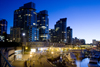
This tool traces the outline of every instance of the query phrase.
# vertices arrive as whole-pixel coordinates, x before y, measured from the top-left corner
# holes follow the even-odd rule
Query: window
[[[63,40],[66,41],[66,39]]]
[[[21,15],[17,16],[20,17],[21,17]]]
[[[40,20],[37,20],[37,22],[40,22]]]
[[[50,28],[49,30],[51,30]]]
[[[41,28],[45,29],[47,27],[43,26]]]
[[[62,33],[67,33],[65,31]]]
[[[45,17],[42,17],[43,20]]]
[[[23,16],[33,16],[30,14],[26,14]]]
[[[34,22],[33,25],[36,25]]]
[[[57,32],[59,29],[59,27],[57,27],[56,30]]]
[[[39,37],[47,37],[47,35],[42,35]]]
[[[59,22],[62,23],[62,21]]]
[[[36,16],[36,12],[32,12],[35,14]]]

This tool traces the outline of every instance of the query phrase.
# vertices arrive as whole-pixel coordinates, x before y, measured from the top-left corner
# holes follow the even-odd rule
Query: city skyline
[[[35,3],[36,7],[36,12],[38,12],[42,10],[47,10],[48,12],[49,24],[49,28],[52,29],[53,29],[55,24],[56,24],[56,20],[57,21],[61,18],[67,17],[67,26],[70,26],[73,30],[73,38],[76,37],[80,38],[81,39],[85,39],[86,41],[86,43],[92,43],[92,39],[100,40],[98,36],[99,36],[100,32],[98,31],[100,22],[99,18],[100,14],[99,11],[100,13],[100,3],[99,5],[100,1],[98,0],[88,0],[88,1],[86,0],[82,1],[84,0],[78,1],[80,0],[73,1],[75,0],[68,1],[70,0],[65,1],[67,0],[60,1],[62,0],[56,1],[58,0],[53,1],[53,4],[51,0],[36,1],[30,0],[29,1],[25,0],[20,1],[16,0],[18,1],[9,0],[9,1],[6,0],[2,1],[4,0],[0,1],[0,6],[2,6],[0,10],[1,11],[0,14],[1,15],[0,18],[5,19],[6,19],[8,23],[8,27],[6,28],[8,28],[7,33],[10,34],[10,27],[14,26],[13,25],[13,20],[14,22],[13,18],[14,10],[17,9],[24,4],[32,1],[33,2]],[[7,8],[4,7],[8,6],[7,7]],[[59,5],[60,4],[62,5]]]

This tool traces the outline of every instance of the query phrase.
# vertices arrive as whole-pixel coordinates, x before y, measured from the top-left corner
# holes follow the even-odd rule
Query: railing
[[[11,65],[8,61],[3,54],[1,50],[0,51],[0,67],[14,67],[12,66]]]

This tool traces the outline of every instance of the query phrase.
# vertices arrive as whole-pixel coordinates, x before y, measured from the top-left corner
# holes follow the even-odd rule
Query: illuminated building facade
[[[4,19],[0,19],[0,42],[6,42],[7,34],[7,21]]]
[[[0,35],[3,35],[3,33],[7,33],[7,21],[5,19],[1,19],[0,22]]]
[[[67,18],[64,18],[60,19],[60,20],[56,22],[55,27],[55,33],[56,37],[55,35],[56,42],[62,43],[66,43],[67,41],[67,32],[66,28],[67,24],[66,25]]]
[[[55,36],[56,38],[55,34],[55,30],[53,29],[49,29],[49,41],[51,42],[55,42],[56,41]]]
[[[10,42],[14,41],[12,42],[21,42],[21,36],[20,27],[11,27],[10,29],[10,33],[12,40],[11,38],[12,41]]]
[[[48,25],[49,27],[48,16],[48,12],[46,10],[42,10],[44,11],[39,11],[41,12],[37,13],[37,24],[39,31],[39,41],[47,41],[48,39],[49,32]]]
[[[67,44],[72,44],[72,29],[69,27],[67,27]]]
[[[25,6],[19,7],[19,9],[15,10],[14,13],[14,23],[13,27],[20,27],[20,32],[21,42],[23,41],[22,37],[23,39],[23,35],[21,34],[25,33],[25,37],[27,42],[32,42],[40,40],[39,39],[39,31],[37,27],[37,13],[34,11],[36,11],[35,6],[35,4],[31,2],[27,3],[23,5]]]

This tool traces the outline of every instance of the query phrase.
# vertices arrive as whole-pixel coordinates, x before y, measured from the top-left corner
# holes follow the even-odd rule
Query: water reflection
[[[88,67],[89,59],[90,58],[86,58],[81,61],[79,60],[76,61],[77,67]]]

